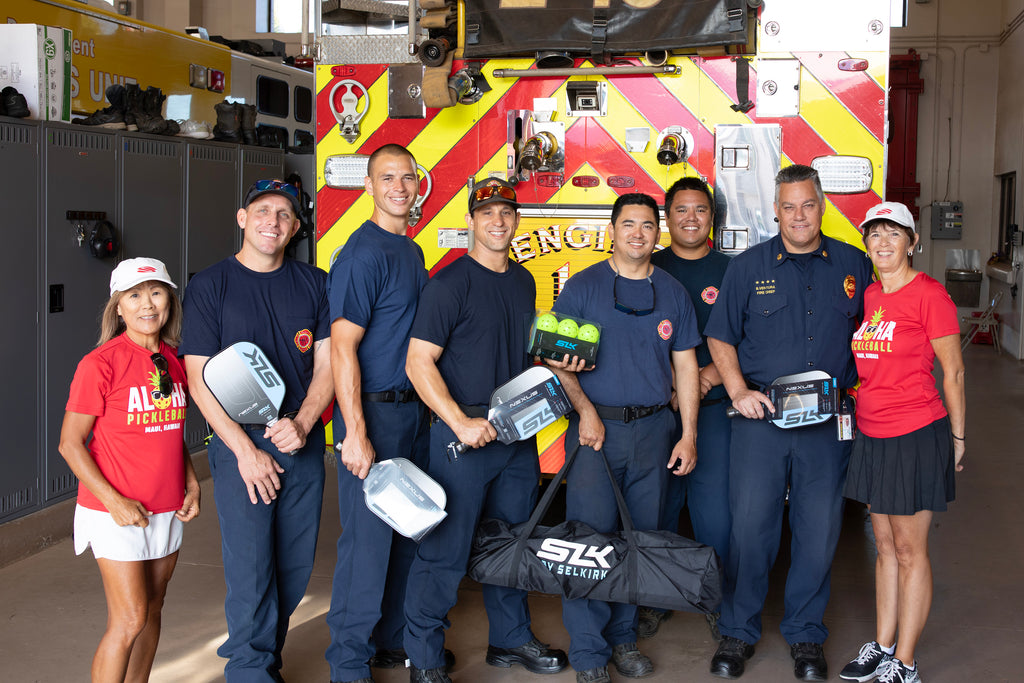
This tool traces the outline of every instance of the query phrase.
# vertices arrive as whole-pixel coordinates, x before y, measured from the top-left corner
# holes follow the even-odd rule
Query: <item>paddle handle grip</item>
[[[741,412],[734,407],[731,406],[726,409],[726,413],[729,418],[733,418],[741,416]]]
[[[273,416],[267,423],[266,425],[268,428],[271,427],[279,421],[279,418]],[[297,450],[293,450],[287,453],[290,456],[296,456],[299,451]]]
[[[459,456],[465,454],[470,448],[470,446],[460,441],[452,441],[447,446],[447,453],[449,461],[453,462],[457,460]]]

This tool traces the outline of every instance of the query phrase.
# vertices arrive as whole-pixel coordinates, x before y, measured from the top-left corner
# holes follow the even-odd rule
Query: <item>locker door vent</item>
[[[50,486],[49,497],[57,496],[74,491],[77,486],[77,478],[72,474],[68,473],[59,477],[54,478],[50,480]]]
[[[176,153],[177,143],[161,141],[156,141],[126,137],[124,140],[124,149],[126,153],[149,156],[164,157],[168,158],[174,157]]]
[[[111,151],[112,147],[113,136],[74,130],[67,130],[54,128],[49,130],[50,142],[53,146],[81,150]]]
[[[30,487],[9,494],[0,498],[0,517],[6,516],[19,510],[34,506],[36,502],[36,491],[34,487]]]
[[[34,145],[36,128],[32,127],[15,125],[0,123],[0,142],[5,143],[25,145]]]
[[[190,145],[190,156],[197,160],[226,162],[232,164],[234,160],[232,152],[235,151],[229,148],[216,146],[198,145]]]
[[[255,151],[245,150],[245,163],[266,166],[275,166],[281,163],[281,155],[280,151]]]

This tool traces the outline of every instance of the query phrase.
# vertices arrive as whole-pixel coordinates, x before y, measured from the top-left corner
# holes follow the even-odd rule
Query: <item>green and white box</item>
[[[32,24],[0,24],[0,88],[12,86],[26,97],[32,119],[70,121],[72,76],[71,67],[71,46],[72,32],[68,29]]]

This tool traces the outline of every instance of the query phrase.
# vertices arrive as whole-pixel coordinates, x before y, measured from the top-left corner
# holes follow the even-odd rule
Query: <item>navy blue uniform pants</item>
[[[271,672],[281,668],[281,654],[291,615],[305,593],[312,570],[320,519],[325,474],[324,461],[325,441],[320,422],[308,436],[305,447],[293,456],[279,452],[270,441],[262,436],[264,428],[246,429],[255,446],[270,454],[285,471],[279,475],[281,486],[276,499],[269,504],[251,502],[238,470],[236,457],[216,435],[209,442],[208,454],[221,533],[226,588],[225,613],[229,636],[217,651],[219,655],[226,658],[225,675],[227,683],[272,683]]]
[[[366,506],[362,488],[363,481],[346,469],[339,459],[337,470],[340,520],[342,532],[338,539],[330,609],[326,618],[332,639],[326,653],[332,681],[352,681],[370,677],[369,660],[377,649],[399,649],[403,647],[406,579],[417,546],[413,541],[395,532]],[[396,403],[364,402],[363,407],[367,433],[379,462],[398,457],[406,458],[426,470],[429,444],[427,410],[421,402]]]
[[[729,401],[725,400],[699,409],[697,431],[697,463],[693,471],[683,477],[668,476],[666,480],[666,489],[659,528],[674,532],[679,531],[679,516],[685,504],[688,508],[695,541],[714,547],[724,567],[728,552],[731,523],[729,507],[729,453],[732,424],[726,413]],[[678,440],[682,434],[679,413],[674,413],[676,425],[674,439]]]
[[[666,476],[672,476],[667,468],[672,449],[673,416],[670,410],[664,409],[652,415],[630,422],[604,420],[605,440],[602,449],[624,498],[635,528],[639,530],[657,530]],[[569,662],[575,670],[581,671],[607,665],[614,645],[636,642],[637,606],[586,599],[563,600],[563,622],[570,635]],[[587,524],[600,533],[613,532],[621,528],[619,512],[605,466],[599,454],[589,447],[581,446],[567,477],[566,518]],[[571,413],[565,439],[567,452],[579,444],[579,419],[576,413]]]
[[[730,458],[730,507],[733,521],[720,629],[722,634],[755,644],[761,636],[761,614],[769,583],[769,574],[778,554],[787,485],[789,489],[789,523],[791,531],[791,563],[786,584],[781,632],[788,643],[805,642],[823,643],[829,633],[822,622],[830,591],[830,571],[840,531],[843,506],[843,492],[851,442],[837,441],[835,422],[782,431],[768,422],[736,418],[733,422]]]
[[[451,463],[446,453],[446,445],[457,438],[444,421],[435,421],[431,428],[428,472],[446,491],[448,516],[420,542],[409,573],[405,608],[406,618],[405,649],[413,666],[422,669],[443,667],[444,629],[450,626],[446,615],[456,603],[459,584],[467,569],[472,540],[477,524],[482,517],[500,519],[516,525],[529,519],[535,505],[540,473],[535,438],[507,445],[495,441],[480,449],[471,449]],[[489,644],[501,648],[516,648],[532,639],[526,591],[483,584],[482,592],[489,623]]]

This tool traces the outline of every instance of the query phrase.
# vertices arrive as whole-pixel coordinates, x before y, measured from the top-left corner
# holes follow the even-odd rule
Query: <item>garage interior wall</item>
[[[943,282],[948,249],[978,250],[982,267],[998,246],[999,190],[998,175],[1016,171],[1018,203],[1014,223],[1021,224],[1024,147],[1024,86],[1016,67],[1024,61],[1024,0],[1003,0],[979,3],[975,0],[909,0],[908,27],[892,30],[893,55],[914,49],[923,57],[921,75],[925,83],[920,99],[917,165],[921,194],[918,200],[922,229],[921,252],[915,256],[915,266]],[[135,13],[138,18],[180,30],[189,25],[204,25],[209,32],[237,39],[267,37],[254,31],[256,7],[263,4],[249,1],[213,2],[198,0],[136,0]],[[983,306],[1000,287],[1006,290],[999,311],[1003,318],[1002,335],[1003,347],[1017,358],[1024,357],[1022,295],[1012,296],[1010,285],[991,281],[986,277],[982,282],[981,302]],[[932,201],[963,201],[964,225],[961,240],[931,240]],[[286,43],[290,55],[299,53],[299,34],[277,34],[273,37]],[[1012,257],[1018,265],[1024,256],[1018,247]],[[1015,272],[1018,286],[1022,280],[1019,266]]]

